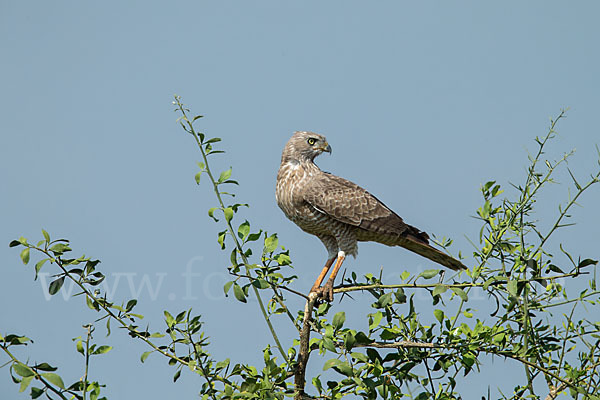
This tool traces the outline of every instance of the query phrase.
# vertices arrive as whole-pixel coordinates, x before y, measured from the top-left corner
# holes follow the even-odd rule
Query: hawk
[[[359,241],[374,241],[390,246],[400,246],[453,270],[467,269],[461,262],[429,245],[428,235],[416,228],[405,223],[402,218],[366,190],[352,182],[321,170],[314,162],[315,157],[324,152],[331,153],[331,147],[324,136],[313,132],[300,131],[294,133],[283,149],[276,185],[276,202],[287,217],[304,231],[319,238],[328,251],[328,258],[322,271],[313,285],[311,292],[316,292],[327,301],[333,300],[333,286],[335,278],[345,258],[349,255],[356,257]],[[321,289],[321,284],[331,267],[336,260],[328,282]]]

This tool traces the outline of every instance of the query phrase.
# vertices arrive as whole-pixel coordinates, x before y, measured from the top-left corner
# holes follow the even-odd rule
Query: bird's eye
[[[310,144],[311,146],[315,144],[317,140],[314,138],[308,138],[307,143],[308,141],[309,146]]]

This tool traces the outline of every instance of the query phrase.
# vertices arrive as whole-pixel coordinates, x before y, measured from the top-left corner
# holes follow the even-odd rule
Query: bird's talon
[[[322,293],[321,297],[322,297],[324,301],[328,302],[332,302],[333,300],[333,285],[326,284],[322,289]]]
[[[322,286],[317,288],[312,288],[310,292],[311,293],[315,293],[317,296],[317,301],[322,298],[324,294]]]
[[[333,301],[333,286],[331,285],[324,285],[326,286],[311,289],[310,293],[315,293],[317,296],[316,304],[321,304],[321,302],[327,302],[329,303]]]

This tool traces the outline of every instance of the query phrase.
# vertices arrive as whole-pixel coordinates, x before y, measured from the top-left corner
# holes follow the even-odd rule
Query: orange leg
[[[332,265],[334,260],[336,260],[335,256],[334,258],[328,259],[322,271],[315,282],[312,288],[311,287],[311,292],[315,292],[319,289],[321,284]]]
[[[340,252],[335,265],[329,279],[323,288],[323,296],[326,301],[333,301],[333,285],[337,274],[345,258],[345,254],[342,252]]]

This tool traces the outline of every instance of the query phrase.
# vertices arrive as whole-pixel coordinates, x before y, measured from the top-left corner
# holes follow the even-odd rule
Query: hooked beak
[[[330,154],[332,153],[332,149],[330,145],[326,142],[325,144],[326,146],[322,148],[323,153],[324,152],[328,152]]]

